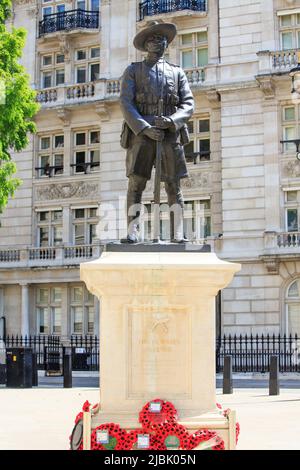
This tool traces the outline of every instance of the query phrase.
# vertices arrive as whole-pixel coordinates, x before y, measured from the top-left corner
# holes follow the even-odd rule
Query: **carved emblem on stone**
[[[284,171],[285,175],[291,178],[295,178],[300,177],[300,163],[297,159],[296,161],[289,161],[284,167]]]
[[[38,200],[53,200],[75,198],[85,198],[96,195],[98,191],[98,184],[90,182],[80,182],[78,183],[65,183],[53,185],[48,185],[41,187],[37,188],[36,196]]]
[[[210,178],[209,173],[197,172],[193,173],[191,173],[189,178],[183,179],[181,180],[181,184],[182,188],[188,188],[186,189],[193,188],[206,187],[210,185]]]

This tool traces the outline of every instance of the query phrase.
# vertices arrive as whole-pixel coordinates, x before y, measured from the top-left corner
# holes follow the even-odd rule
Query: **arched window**
[[[286,294],[286,332],[289,334],[296,335],[294,334],[300,335],[300,279],[294,281],[288,286]]]

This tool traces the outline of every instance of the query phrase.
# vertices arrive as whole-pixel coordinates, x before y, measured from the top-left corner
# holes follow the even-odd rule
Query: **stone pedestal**
[[[180,421],[194,430],[209,422],[214,429],[226,427],[226,419],[216,412],[215,374],[215,298],[218,292],[229,284],[235,272],[240,269],[240,265],[222,261],[213,253],[194,251],[162,252],[158,251],[105,251],[98,260],[81,264],[81,278],[86,284],[88,289],[101,300],[100,333],[100,411],[92,418],[92,428],[102,423],[113,421],[128,429],[139,427],[138,413],[145,403],[156,398],[161,398],[172,402],[178,410]]]

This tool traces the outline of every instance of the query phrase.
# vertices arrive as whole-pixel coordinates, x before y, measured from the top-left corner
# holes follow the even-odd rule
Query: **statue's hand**
[[[162,141],[164,137],[164,132],[161,130],[157,129],[154,127],[148,127],[142,131],[142,134],[145,135],[151,139],[157,141]]]
[[[170,128],[173,124],[172,120],[168,117],[163,117],[165,116],[157,117],[159,116],[155,117],[155,126],[160,129],[166,129]]]

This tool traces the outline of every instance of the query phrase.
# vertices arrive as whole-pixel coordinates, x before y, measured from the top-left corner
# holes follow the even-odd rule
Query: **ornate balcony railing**
[[[100,257],[101,248],[99,244],[88,245],[65,246],[45,247],[30,247],[32,248],[22,247],[17,249],[13,248],[0,248],[0,268],[34,267],[61,266],[78,264],[84,260]]]
[[[204,12],[207,10],[207,0],[147,0],[140,3],[139,8],[140,17],[140,21],[144,19],[145,16],[151,16],[165,13],[169,13],[184,10],[188,10]]]
[[[288,232],[284,233],[281,233],[277,235],[277,244],[279,248],[287,248],[289,247],[294,248],[299,248],[300,246],[300,233],[298,232]]]
[[[86,29],[97,29],[99,26],[99,11],[87,11],[79,9],[56,13],[44,16],[43,20],[39,22],[39,37],[43,36],[43,35],[60,31],[68,31],[81,28]]]
[[[294,67],[298,64],[297,52],[299,52],[299,49],[290,49],[292,50],[266,51],[261,51],[257,53],[259,60],[259,74],[278,74],[287,73]]]

